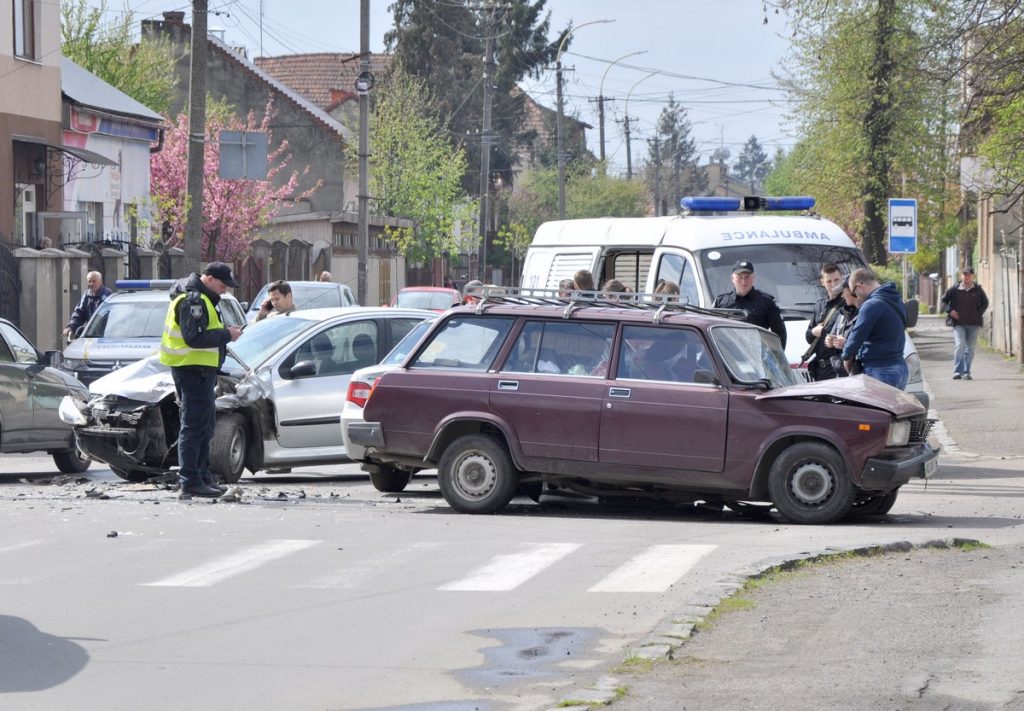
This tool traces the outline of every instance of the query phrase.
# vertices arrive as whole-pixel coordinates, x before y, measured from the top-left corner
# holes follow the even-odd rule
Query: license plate
[[[924,466],[924,476],[926,479],[930,478],[934,475],[937,470],[938,464],[938,459],[934,458],[926,462]]]

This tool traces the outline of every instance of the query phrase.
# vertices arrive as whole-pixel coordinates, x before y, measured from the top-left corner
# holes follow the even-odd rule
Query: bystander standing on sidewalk
[[[981,286],[975,283],[974,269],[966,266],[961,273],[961,281],[948,290],[941,299],[942,309],[947,315],[947,325],[953,327],[955,349],[954,354],[954,380],[972,380],[971,367],[978,337],[983,321],[983,315],[989,305],[988,298]]]

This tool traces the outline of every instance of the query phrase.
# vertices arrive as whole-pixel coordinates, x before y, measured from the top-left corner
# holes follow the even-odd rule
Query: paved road
[[[252,709],[390,708],[429,709],[544,709],[608,678],[608,671],[698,603],[713,604],[744,574],[804,554],[906,540],[917,544],[958,536],[1005,544],[1020,542],[1020,462],[985,453],[963,437],[956,457],[945,458],[937,480],[907,485],[891,516],[860,523],[817,528],[748,521],[729,513],[604,505],[570,499],[516,503],[505,516],[458,516],[445,506],[431,477],[419,478],[401,497],[379,495],[351,465],[299,471],[297,477],[259,477],[244,484],[241,504],[178,501],[172,492],[119,485],[108,471],[96,468],[83,483],[49,485],[26,477],[53,473],[46,457],[4,457],[0,486],[0,512],[6,524],[0,552],[0,707],[9,708],[135,709],[142,698],[149,709],[221,706]],[[987,385],[980,363],[975,380],[964,400],[977,397]],[[952,425],[943,437],[950,447],[959,433]],[[933,387],[940,413],[946,390]],[[935,332],[935,348],[947,333]]]

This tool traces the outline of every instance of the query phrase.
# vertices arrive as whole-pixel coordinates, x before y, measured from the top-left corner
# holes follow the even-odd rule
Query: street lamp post
[[[605,143],[605,116],[604,107],[605,97],[603,93],[603,83],[610,69],[619,62],[630,57],[646,53],[646,49],[625,54],[611,62],[603,73],[599,88],[598,105],[599,115],[600,160],[603,164],[606,158]]]
[[[570,29],[565,34],[559,44],[556,56],[556,92],[557,102],[556,125],[556,145],[558,172],[558,182],[559,196],[558,200],[559,214],[559,219],[565,219],[565,159],[563,149],[563,104],[561,56],[566,42],[574,32],[588,25],[610,23],[615,20],[601,19],[587,22]]]
[[[630,120],[628,112],[628,105],[629,99],[634,89],[643,81],[658,73],[659,72],[651,72],[640,79],[632,86],[627,94],[625,102],[625,112],[624,117],[627,163],[627,181],[632,180],[631,148],[630,125]]]

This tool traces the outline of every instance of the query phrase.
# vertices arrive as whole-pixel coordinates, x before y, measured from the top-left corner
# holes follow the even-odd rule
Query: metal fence
[[[19,307],[21,288],[18,263],[11,249],[0,239],[0,316],[18,325],[20,321]]]

